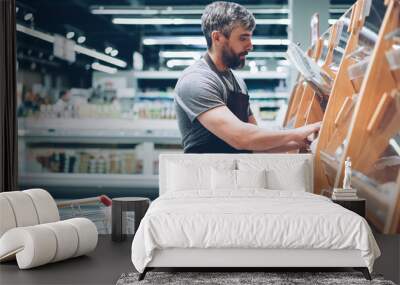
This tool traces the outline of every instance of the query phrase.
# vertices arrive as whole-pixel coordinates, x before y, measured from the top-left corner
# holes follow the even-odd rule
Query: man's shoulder
[[[185,96],[186,98],[200,96],[207,94],[213,93],[222,98],[226,98],[226,91],[223,83],[216,73],[213,71],[203,59],[200,59],[184,70],[181,75],[175,87],[175,94],[178,96]]]
[[[208,65],[203,59],[198,59],[200,60],[195,61],[192,65],[186,68],[182,73],[179,79],[180,81],[182,80],[191,79],[194,77],[201,77],[205,79],[215,80],[217,78],[218,80],[218,76],[211,69]]]

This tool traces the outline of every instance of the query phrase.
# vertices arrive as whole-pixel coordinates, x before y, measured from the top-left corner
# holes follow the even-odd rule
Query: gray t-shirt
[[[200,59],[191,66],[184,70],[176,85],[174,100],[178,124],[182,137],[182,144],[185,151],[191,147],[206,143],[212,134],[196,119],[199,115],[213,108],[227,104],[227,99],[228,93],[223,83],[220,78],[208,65],[204,59]],[[233,89],[234,83],[229,72],[221,74],[226,81],[229,89]],[[247,94],[247,88],[243,80],[235,76],[236,80],[241,88],[242,93]],[[249,107],[249,117],[252,113]]]

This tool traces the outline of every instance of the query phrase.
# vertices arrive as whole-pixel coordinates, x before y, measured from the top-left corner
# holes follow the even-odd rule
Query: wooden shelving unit
[[[299,75],[296,81],[296,84],[289,99],[287,111],[284,119],[283,126],[288,127],[294,127],[298,119],[299,114],[305,114],[301,112],[304,108],[304,98],[309,92],[310,87],[304,80],[303,76]],[[319,16],[317,13],[312,16],[310,23],[311,25],[311,34],[312,38],[311,42],[312,46],[308,49],[307,54],[310,55],[316,62],[320,58],[322,51],[323,39],[320,38],[319,25]]]
[[[352,157],[353,161],[353,168],[358,171],[363,173],[367,173],[376,166],[377,161],[384,156],[391,139],[399,133],[400,129],[400,83],[398,75],[400,72],[400,67],[396,69],[390,65],[386,53],[396,49],[400,43],[399,38],[392,37],[388,38],[387,36],[400,28],[400,1],[396,0],[386,1],[387,9],[371,59],[367,72],[361,86],[359,96],[346,140],[347,140],[335,181],[335,186],[339,186],[343,176],[344,161],[347,156]],[[394,182],[398,184],[391,190],[393,195],[392,199],[385,206],[387,213],[386,218],[383,225],[376,225],[381,230],[386,233],[391,233],[400,232],[400,173],[398,170]],[[366,216],[371,218],[376,216],[377,210],[369,208]],[[366,187],[360,187],[361,196],[366,191]],[[400,153],[396,153],[398,157]]]
[[[289,127],[300,127],[315,122],[322,121],[324,114],[324,101],[328,101],[329,94],[321,94],[315,90],[311,83],[306,82],[302,76],[299,76],[288,105],[288,110],[285,117],[284,126]],[[321,68],[325,72],[334,80],[336,76],[335,72],[331,67],[335,49],[339,42],[343,26],[343,22],[339,20],[328,31],[329,36],[327,40],[327,51],[324,59],[321,59],[323,46],[325,40],[324,35],[315,40],[308,52],[315,62],[322,60]],[[316,27],[312,27],[311,34],[316,34],[315,29],[318,29]],[[311,23],[316,22],[312,18]]]
[[[369,43],[361,39],[371,28],[364,24],[371,8],[371,0],[359,0],[351,7],[351,17],[342,19],[347,26],[348,39],[337,72],[329,68],[335,46],[340,27],[331,26],[328,52],[322,67],[334,80],[325,110],[321,110],[315,92],[300,80],[295,88],[291,99],[293,106],[288,110],[286,123],[294,122],[292,126],[297,127],[322,119],[322,125],[315,148],[314,179],[315,193],[319,194],[325,190],[342,186],[344,164],[347,157],[351,158],[353,171],[352,184],[358,191],[358,195],[367,200],[367,219],[382,233],[400,233],[400,67],[400,0],[385,0],[386,12],[376,37],[369,37]]]
[[[347,134],[347,129],[346,125],[350,121],[345,119],[351,115],[351,110],[355,100],[353,86],[348,74],[348,67],[355,63],[354,59],[348,55],[357,50],[360,32],[364,25],[365,18],[369,11],[366,11],[367,7],[367,1],[360,0],[355,3],[351,9],[350,23],[347,30],[349,34],[347,44],[343,54],[339,69],[335,77],[328,103],[324,114],[315,154],[314,183],[316,193],[321,193],[321,190],[331,187],[325,174],[320,155],[321,152],[335,153],[337,149],[343,142]],[[331,177],[330,180],[336,179]]]

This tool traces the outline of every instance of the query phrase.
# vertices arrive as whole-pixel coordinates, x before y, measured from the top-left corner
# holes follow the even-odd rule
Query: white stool
[[[0,262],[16,259],[20,269],[26,269],[78,256],[83,255],[95,249],[98,239],[98,235],[97,230],[93,222],[85,218],[77,218],[61,221],[59,217],[58,209],[55,202],[49,193],[42,189],[29,189],[31,190],[7,192],[0,193]]]

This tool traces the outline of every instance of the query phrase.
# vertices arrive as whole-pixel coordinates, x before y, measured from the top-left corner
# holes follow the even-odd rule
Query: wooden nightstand
[[[342,200],[332,199],[333,202],[338,204],[345,208],[354,212],[365,218],[366,204],[366,200],[364,199],[358,198],[360,199],[348,200]]]

